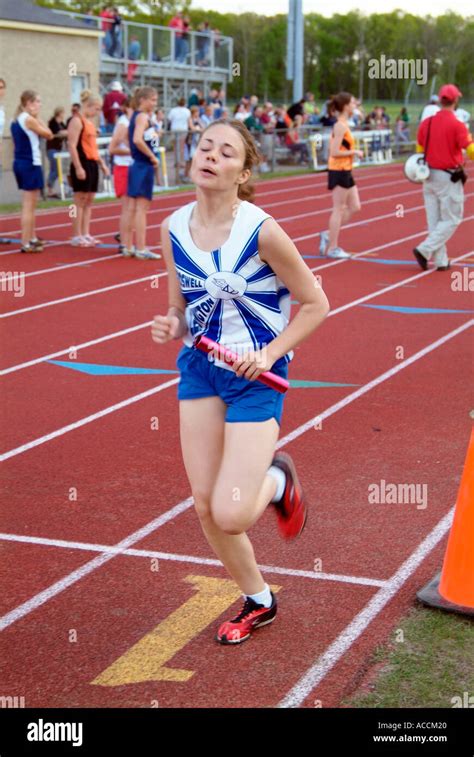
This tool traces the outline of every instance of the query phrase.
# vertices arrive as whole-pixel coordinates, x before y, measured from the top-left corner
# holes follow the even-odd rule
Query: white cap
[[[111,91],[118,91],[122,92],[123,91],[123,87],[120,81],[116,80],[111,83],[110,88]]]

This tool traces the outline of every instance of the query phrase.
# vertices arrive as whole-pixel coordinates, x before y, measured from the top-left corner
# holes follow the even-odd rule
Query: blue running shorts
[[[180,372],[180,380],[178,386],[178,400],[196,399],[205,397],[218,396],[227,404],[226,422],[262,422],[274,417],[280,426],[285,395],[257,381],[250,381],[243,377],[239,377],[234,372],[218,366],[208,359],[208,355],[197,349],[184,345],[177,358],[177,366]],[[287,378],[288,374],[288,363],[278,360],[271,370],[278,375]]]

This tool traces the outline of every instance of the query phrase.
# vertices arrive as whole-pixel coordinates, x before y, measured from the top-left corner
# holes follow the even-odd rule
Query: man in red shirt
[[[178,62],[182,62],[183,48],[183,33],[185,26],[184,19],[182,10],[171,19],[168,25],[171,29],[175,29],[175,58]]]
[[[111,134],[118,116],[121,115],[121,106],[126,98],[126,96],[123,91],[123,87],[120,81],[113,81],[110,86],[110,91],[105,95],[103,103],[103,111],[107,132]]]
[[[474,160],[474,145],[472,137],[465,125],[455,117],[455,108],[462,94],[454,84],[442,85],[439,94],[439,104],[441,108],[436,114],[423,120],[419,125],[417,137],[417,152],[425,152],[425,158],[430,168],[429,178],[423,183],[424,200],[429,234],[425,240],[416,247],[413,252],[421,268],[425,271],[431,258],[439,272],[448,270],[450,266],[446,245],[463,218],[464,192],[463,181],[452,182],[450,173],[463,164],[463,149],[466,149],[469,158]]]

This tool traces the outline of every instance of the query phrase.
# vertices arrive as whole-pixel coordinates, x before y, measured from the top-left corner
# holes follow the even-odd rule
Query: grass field
[[[461,702],[471,701],[470,707],[474,707],[474,625],[470,619],[451,614],[415,606],[394,631],[390,643],[377,649],[373,657],[373,663],[358,691],[343,702],[344,706],[364,708],[400,708],[419,707],[450,708]]]

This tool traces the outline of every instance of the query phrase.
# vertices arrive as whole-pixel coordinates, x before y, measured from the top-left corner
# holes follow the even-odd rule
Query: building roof
[[[92,29],[80,21],[65,14],[56,12],[45,7],[38,6],[28,0],[0,0],[0,20],[14,21],[18,22],[35,24],[48,25],[81,29]]]

